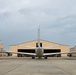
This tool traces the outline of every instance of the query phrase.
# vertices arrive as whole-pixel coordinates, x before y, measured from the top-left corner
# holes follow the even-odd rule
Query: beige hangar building
[[[44,40],[40,40],[40,43],[41,47],[45,48],[44,49],[44,53],[48,53],[61,52],[69,52],[70,49],[69,45],[64,45],[51,42]],[[16,52],[24,52],[35,53],[35,49],[37,46],[37,40],[32,40],[34,41],[30,41],[23,43],[14,45],[10,45],[9,47],[9,51]],[[13,54],[13,56],[22,57],[24,55],[18,54]],[[66,54],[57,55],[60,57],[63,56],[67,56],[67,54]]]
[[[4,48],[4,44],[3,46],[1,39],[0,41],[0,57],[7,57],[8,55],[8,54],[3,52]]]

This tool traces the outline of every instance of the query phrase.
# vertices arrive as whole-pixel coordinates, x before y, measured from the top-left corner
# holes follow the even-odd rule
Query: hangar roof
[[[40,39],[42,40],[39,41],[45,41],[46,42],[55,44],[65,46],[70,46],[68,45],[59,44],[57,43],[48,41]],[[38,41],[36,40],[31,40],[33,41],[29,41],[17,44],[13,45],[9,45],[12,46],[23,44],[35,41]]]

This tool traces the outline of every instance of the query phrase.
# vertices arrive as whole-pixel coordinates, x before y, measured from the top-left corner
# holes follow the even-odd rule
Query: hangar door
[[[54,53],[61,52],[61,49],[44,49],[44,53]],[[33,53],[35,53],[35,49],[19,49],[16,51],[20,52]],[[57,54],[59,55],[51,55],[47,57],[61,57],[61,54]],[[17,54],[18,57],[26,57],[24,56],[29,57],[28,55],[27,55]]]
[[[21,52],[31,53],[35,53],[35,49],[19,49],[16,51]],[[29,57],[28,55],[18,54],[16,55],[19,57],[26,57],[24,56]]]
[[[61,49],[44,49],[44,53],[55,53],[61,52]],[[61,54],[56,54],[58,55],[55,54],[54,55],[50,55],[47,57],[61,57]]]

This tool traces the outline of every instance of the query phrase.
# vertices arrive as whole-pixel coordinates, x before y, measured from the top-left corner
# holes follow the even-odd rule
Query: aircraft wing
[[[35,53],[31,53],[21,52],[16,52],[4,51],[4,53],[8,53],[15,54],[21,54],[25,55],[36,56],[36,54]]]
[[[58,52],[56,53],[44,53],[43,56],[53,55],[62,54],[66,54],[71,53],[69,54],[74,53],[76,53],[76,52]]]

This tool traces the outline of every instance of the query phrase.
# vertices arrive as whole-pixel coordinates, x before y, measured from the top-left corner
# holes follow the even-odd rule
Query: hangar
[[[4,46],[1,40],[0,41],[0,57],[7,57],[8,55],[8,54],[3,52],[4,48]]]
[[[70,48],[69,45],[65,45],[59,44],[52,42],[44,40],[40,40],[40,46],[44,48],[44,53],[50,53],[63,52],[69,52]],[[38,45],[37,40],[32,40],[34,41],[30,41],[18,44],[14,45],[10,45],[9,47],[9,51],[16,52],[22,52],[35,53],[35,49]],[[13,56],[21,57],[25,57],[25,55],[17,54],[13,54]],[[61,54],[57,55],[53,55],[59,57],[63,56],[67,56],[67,54]],[[51,57],[50,55],[49,57]],[[52,57],[53,57],[53,56],[52,55]]]

